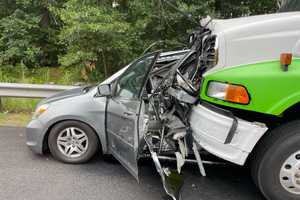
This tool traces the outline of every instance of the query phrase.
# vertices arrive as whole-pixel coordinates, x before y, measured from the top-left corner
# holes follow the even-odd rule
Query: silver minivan
[[[183,60],[190,59],[195,52],[190,50],[163,53],[157,52],[147,54],[136,60],[100,84],[95,86],[90,86],[69,90],[43,100],[38,105],[31,121],[26,128],[27,144],[34,152],[41,154],[49,149],[54,158],[63,162],[70,163],[83,163],[89,160],[98,152],[105,154],[111,154],[121,162],[136,179],[138,179],[138,158],[149,155],[148,145],[151,143],[151,148],[158,149],[161,155],[167,155],[174,154],[177,150],[176,141],[183,140],[185,130],[185,126],[177,117],[173,117],[174,119],[161,122],[153,117],[153,113],[158,112],[153,108],[162,105],[159,99],[159,93],[166,92],[159,87],[163,86],[168,89],[167,85],[162,83],[170,77],[172,71],[176,73]],[[162,126],[170,127],[174,129],[173,134],[166,136],[167,140],[161,142],[160,136],[162,133]],[[151,141],[147,144],[145,137],[151,132]],[[185,92],[189,98],[188,101],[195,101],[197,97],[192,97]],[[173,141],[174,134],[182,134],[177,136]],[[172,104],[171,98],[167,104]],[[161,112],[156,115],[162,115],[165,113]],[[168,114],[172,117],[174,112]],[[187,143],[181,142],[182,145]]]

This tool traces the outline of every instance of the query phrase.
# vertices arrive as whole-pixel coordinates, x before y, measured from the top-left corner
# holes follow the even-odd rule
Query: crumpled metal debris
[[[161,177],[164,188],[167,194],[174,200],[180,199],[180,191],[183,183],[183,179],[181,175],[182,167],[188,159],[188,153],[194,153],[197,162],[201,173],[204,177],[206,175],[201,157],[199,151],[200,147],[193,142],[189,121],[189,116],[192,108],[199,100],[199,92],[203,73],[208,69],[207,59],[201,56],[203,47],[203,38],[212,33],[205,27],[200,27],[200,29],[194,32],[193,35],[190,48],[180,59],[162,63],[154,67],[150,75],[150,88],[147,100],[149,103],[149,111],[148,116],[150,123],[149,129],[144,135],[144,139],[156,168]],[[162,166],[159,160],[162,156],[177,161],[176,170],[171,170]]]
[[[171,170],[168,168],[164,168],[162,167],[156,152],[153,150],[151,142],[149,139],[150,138],[146,136],[144,139],[145,139],[146,143],[148,146],[152,159],[155,165],[156,169],[160,176],[163,184],[163,186],[167,194],[174,200],[180,200],[181,198],[180,192],[183,185],[183,177],[177,171]]]

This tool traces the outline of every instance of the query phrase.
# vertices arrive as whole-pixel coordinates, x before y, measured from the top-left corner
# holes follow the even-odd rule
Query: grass
[[[81,77],[81,67],[76,67],[70,68],[72,67],[56,67],[48,68],[50,67],[35,68],[29,69],[23,66],[0,66],[0,82],[15,83],[20,83],[43,84],[52,84],[69,85],[73,85],[76,83],[84,81]],[[37,104],[41,100],[39,99],[12,98],[1,98],[0,108],[0,112],[7,113],[32,113]]]
[[[0,82],[17,83],[21,83],[44,84],[53,84],[72,85],[78,82],[82,82],[81,73],[81,67],[45,67],[35,68],[29,69],[23,66],[17,65],[19,66],[0,66]]]
[[[1,100],[1,111],[5,113],[32,113],[40,100],[41,99],[37,99],[19,98],[12,98],[2,97]]]
[[[95,73],[95,71],[83,70],[82,66],[72,67],[51,67],[27,68],[21,65],[13,66],[8,65],[6,66],[0,66],[0,82],[13,83],[47,84],[72,85],[81,82],[91,83],[95,81],[99,82],[104,79],[99,73]],[[0,97],[0,126],[25,126],[30,120],[35,108],[37,104],[41,99],[15,98]]]
[[[0,115],[0,126],[8,126],[21,127],[25,127],[27,124],[31,119],[32,114],[37,104],[40,100],[41,99],[35,99],[15,98],[1,98],[1,106],[2,104]]]
[[[47,84],[72,85],[79,82],[87,82],[82,79],[81,67],[53,67],[49,68],[45,67],[29,69],[23,66],[19,65],[20,66],[0,66],[0,82],[15,83]],[[0,126],[24,126],[30,121],[32,113],[34,110],[37,104],[41,99],[11,98],[1,97],[0,106]]]
[[[31,119],[32,114],[30,113],[0,113],[0,126],[8,126],[21,127],[25,127],[27,124]]]

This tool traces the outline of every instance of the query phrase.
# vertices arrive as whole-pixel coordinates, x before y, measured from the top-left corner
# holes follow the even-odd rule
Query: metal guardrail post
[[[3,112],[4,108],[3,110],[3,104],[1,96],[0,99],[0,112]]]

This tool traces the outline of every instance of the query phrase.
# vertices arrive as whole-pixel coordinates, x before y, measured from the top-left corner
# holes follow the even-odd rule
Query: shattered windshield
[[[283,4],[279,10],[279,12],[287,12],[300,11],[300,1],[298,0],[286,0]]]

